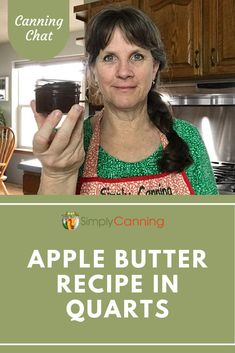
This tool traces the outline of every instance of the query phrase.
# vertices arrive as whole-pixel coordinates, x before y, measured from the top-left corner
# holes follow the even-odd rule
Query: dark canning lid
[[[80,86],[78,83],[71,81],[55,81],[51,82],[48,80],[38,80],[36,86],[35,92],[36,100],[36,112],[41,113],[48,114],[54,110],[57,109],[61,110],[64,113],[68,113],[73,104],[79,104],[80,94]]]

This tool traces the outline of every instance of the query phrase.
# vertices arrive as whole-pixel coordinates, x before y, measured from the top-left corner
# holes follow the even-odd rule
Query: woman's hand
[[[83,144],[83,115],[84,109],[80,106],[76,104],[70,110],[67,116],[59,129],[55,134],[55,129],[62,117],[62,112],[58,110],[52,111],[47,117],[36,112],[35,101],[31,101],[31,106],[38,126],[38,130],[34,136],[33,143],[33,151],[35,156],[41,161],[43,168],[43,177],[41,183],[44,182],[44,189],[47,190],[50,183],[49,191],[50,193],[52,186],[52,180],[55,185],[53,193],[57,193],[56,184],[58,187],[58,193],[63,192],[61,188],[67,191],[66,188],[74,190],[76,185],[68,186],[69,181],[76,184],[79,169],[84,162],[85,154]]]

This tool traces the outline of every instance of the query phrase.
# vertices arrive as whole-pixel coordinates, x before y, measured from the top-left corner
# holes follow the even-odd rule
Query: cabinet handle
[[[195,51],[195,62],[194,60],[195,64],[195,68],[197,68],[197,70],[200,66],[200,56],[199,55],[200,53],[198,49],[196,50]]]
[[[211,65],[212,67],[216,66],[217,61],[216,58],[216,50],[217,49],[213,48],[211,50],[211,58],[210,56]]]

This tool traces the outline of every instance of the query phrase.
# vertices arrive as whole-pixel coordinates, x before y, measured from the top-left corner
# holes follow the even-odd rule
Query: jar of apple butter
[[[36,111],[39,113],[48,114],[54,110],[57,109],[61,110],[64,114],[68,113],[73,104],[79,104],[80,94],[80,85],[76,82],[72,81],[50,80],[43,80],[45,79],[36,81],[35,95],[36,97]]]

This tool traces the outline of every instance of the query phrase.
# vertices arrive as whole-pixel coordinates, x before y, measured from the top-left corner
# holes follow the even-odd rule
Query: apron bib
[[[85,162],[83,176],[79,178],[79,182],[77,186],[76,194],[87,195],[190,195],[194,194],[194,191],[185,172],[177,173],[162,173],[154,175],[119,178],[113,178],[111,179],[98,177],[97,170],[99,148],[100,136],[100,123],[103,116],[103,111],[97,113],[97,119],[92,136],[88,150]],[[164,149],[168,143],[166,136],[160,132],[160,141]]]

